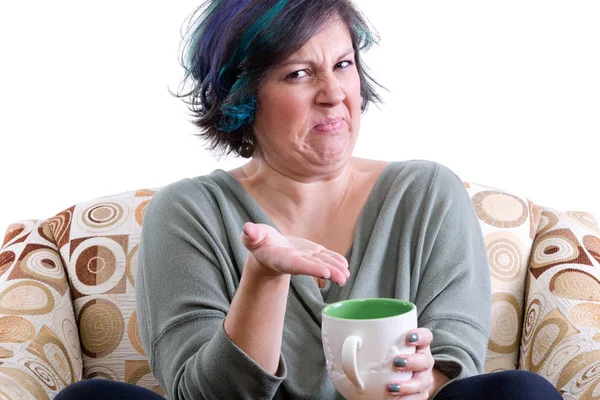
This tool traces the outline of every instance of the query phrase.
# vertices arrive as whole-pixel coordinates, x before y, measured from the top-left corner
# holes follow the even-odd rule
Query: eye
[[[303,77],[308,76],[308,71],[304,69],[302,70],[294,71],[286,76],[285,79],[292,80],[298,79]]]
[[[347,68],[354,64],[352,61],[348,60],[346,60],[338,62],[335,66],[336,69],[340,68],[343,69]]]

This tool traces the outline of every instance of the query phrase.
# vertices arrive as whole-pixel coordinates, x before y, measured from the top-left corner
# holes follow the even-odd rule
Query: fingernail
[[[407,360],[403,358],[398,358],[394,359],[394,367],[399,368],[404,368],[407,364]]]
[[[391,393],[399,393],[401,388],[399,384],[389,384],[388,387],[388,392]]]
[[[413,343],[419,340],[418,335],[419,334],[413,333],[412,333],[408,335],[408,342]]]
[[[347,284],[345,283],[338,283],[336,284],[340,287],[343,287]]]

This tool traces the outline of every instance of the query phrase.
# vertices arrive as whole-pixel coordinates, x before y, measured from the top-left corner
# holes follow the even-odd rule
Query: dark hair
[[[323,28],[332,17],[339,17],[348,25],[355,54],[356,67],[360,78],[361,110],[365,111],[370,102],[382,102],[373,85],[379,85],[369,75],[360,61],[359,52],[368,49],[378,39],[361,14],[349,0],[209,0],[199,7],[191,16],[180,60],[186,72],[181,88],[190,80],[192,87],[188,90],[180,89],[176,96],[185,99],[193,116],[193,123],[201,129],[199,136],[207,140],[211,150],[227,154],[234,152],[239,154],[241,145],[254,139],[252,128],[257,105],[256,92],[261,80],[271,68],[294,53]]]

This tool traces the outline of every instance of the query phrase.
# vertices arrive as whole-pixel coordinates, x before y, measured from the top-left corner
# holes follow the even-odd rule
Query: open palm
[[[347,260],[340,254],[327,249],[321,245],[300,237],[285,236],[269,225],[263,224],[246,223],[243,228],[242,239],[244,245],[255,259],[272,274],[308,275],[313,277],[329,279],[337,284],[344,285],[349,275]]]

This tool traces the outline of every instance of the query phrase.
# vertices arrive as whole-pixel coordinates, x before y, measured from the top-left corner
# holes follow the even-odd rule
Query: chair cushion
[[[593,215],[581,212],[561,212],[550,209],[544,209],[533,247],[527,282],[527,300],[520,358],[520,367],[537,373],[545,377],[557,387],[565,399],[598,399],[600,391],[600,232]]]
[[[516,369],[518,365],[519,345],[521,337],[524,302],[524,286],[530,252],[537,225],[541,216],[541,208],[525,198],[507,192],[476,184],[465,183],[465,185],[473,203],[484,236],[491,276],[492,294],[492,321],[485,366],[485,372]]]
[[[0,399],[51,399],[66,386],[81,379],[82,373],[82,360],[76,323],[64,265],[59,255],[51,225],[46,221],[28,220],[13,224],[8,228],[0,253]]]
[[[66,266],[81,343],[84,378],[103,378],[135,384],[164,394],[152,374],[140,339],[136,314],[134,285],[137,253],[144,211],[156,190],[138,190],[79,203],[50,219],[56,226],[56,235],[61,256]]]

